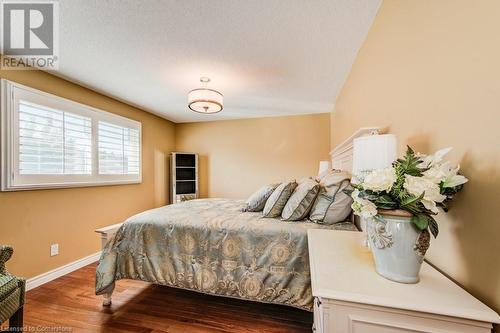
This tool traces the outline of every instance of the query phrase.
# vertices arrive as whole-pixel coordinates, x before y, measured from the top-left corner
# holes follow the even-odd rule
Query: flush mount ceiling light
[[[188,94],[188,108],[195,112],[207,114],[220,112],[223,108],[223,95],[219,92],[215,90],[207,88],[208,84],[211,80],[207,77],[201,77],[200,81],[204,87],[191,90]]]

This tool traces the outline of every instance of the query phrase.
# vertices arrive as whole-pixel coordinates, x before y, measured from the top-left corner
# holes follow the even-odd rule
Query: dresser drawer
[[[323,299],[318,313],[323,315],[319,319],[322,329],[321,333],[398,333],[402,332],[415,333],[419,332],[434,333],[491,333],[492,324],[487,323],[457,318],[403,310],[367,305],[363,304]]]

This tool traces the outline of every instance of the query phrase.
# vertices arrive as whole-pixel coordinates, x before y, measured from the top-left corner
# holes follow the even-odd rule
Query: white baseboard
[[[27,279],[26,284],[26,290],[30,290],[49,282],[55,279],[65,275],[85,266],[98,261],[101,255],[101,250],[99,252],[77,260],[68,264],[62,266],[29,279]]]

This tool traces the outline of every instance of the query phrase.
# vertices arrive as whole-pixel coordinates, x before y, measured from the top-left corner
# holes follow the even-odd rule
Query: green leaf
[[[375,204],[378,208],[383,209],[396,209],[398,206],[396,202],[388,195],[384,194],[385,195],[381,195],[375,200]]]
[[[378,194],[369,190],[362,190],[361,192],[360,190],[359,196],[360,198],[372,201],[376,201],[380,195],[381,194]]]
[[[423,198],[425,194],[425,192],[424,192],[419,196],[417,197],[413,195],[411,195],[405,198],[401,201],[401,206],[410,206],[415,204],[421,201]]]
[[[439,232],[439,228],[437,223],[435,220],[432,216],[428,216],[429,224],[429,228],[431,232],[435,239],[436,238],[437,238]]]
[[[405,156],[401,159],[397,160],[394,165],[398,174],[402,175],[407,174],[414,176],[421,176],[423,169],[419,168],[419,165],[423,162],[420,158],[415,156],[413,149],[409,146],[407,146],[407,150]]]
[[[428,216],[427,216],[423,214],[418,214],[420,215],[416,215],[412,216],[411,221],[419,230],[424,230],[428,227],[429,223]]]
[[[410,212],[416,215],[417,215],[423,211],[419,205],[420,201],[422,200],[425,192],[418,197],[411,195],[402,199],[400,203],[401,208]]]

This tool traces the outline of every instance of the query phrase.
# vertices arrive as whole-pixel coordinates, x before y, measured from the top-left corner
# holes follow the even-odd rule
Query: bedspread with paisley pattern
[[[356,230],[355,226],[348,222],[328,226],[307,222],[286,222],[272,218],[262,218],[260,213],[241,212],[245,202],[240,200],[220,199],[199,199],[180,203],[146,211],[129,218],[104,248],[96,273],[96,294],[102,294],[111,288],[118,279],[134,279],[216,295],[291,306],[311,311],[313,306],[307,245],[307,229],[314,228],[327,229]]]

